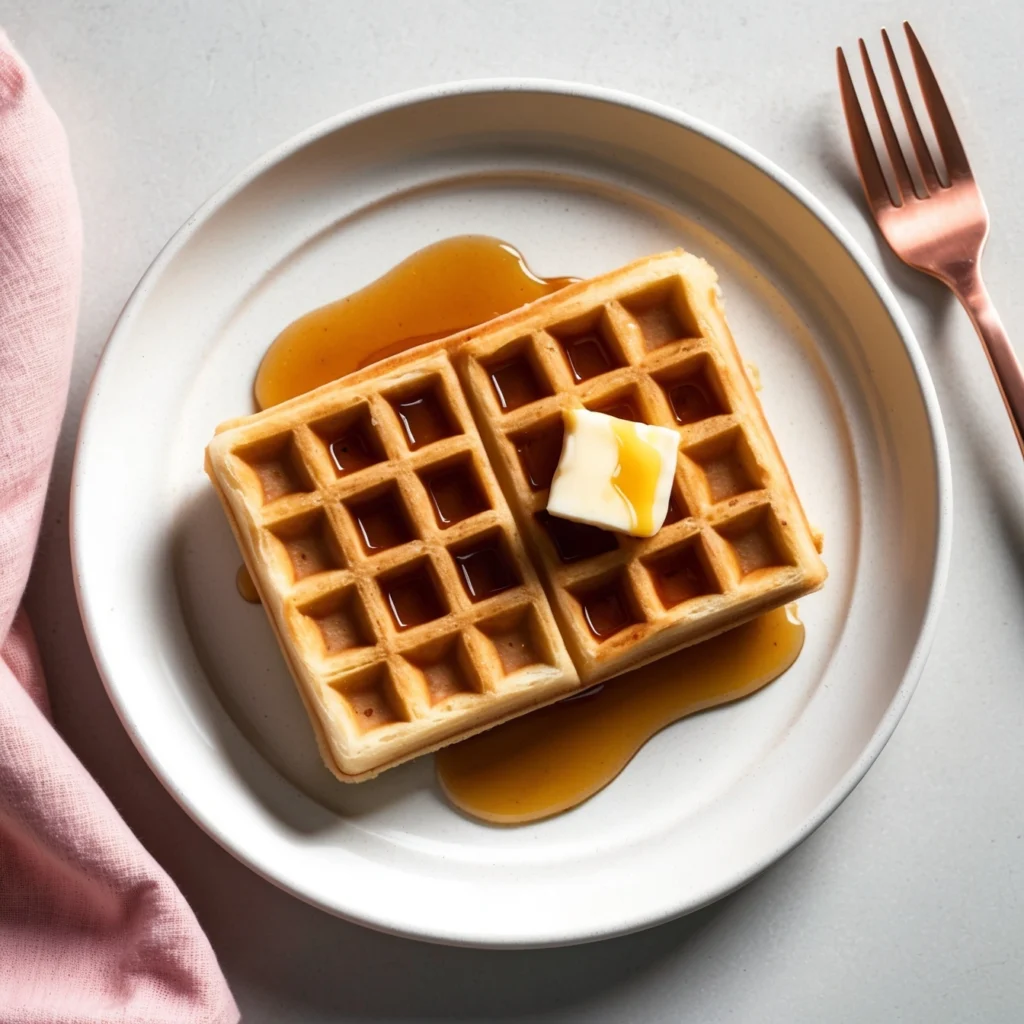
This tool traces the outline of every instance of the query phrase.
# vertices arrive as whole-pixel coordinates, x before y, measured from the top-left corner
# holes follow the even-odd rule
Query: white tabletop
[[[909,16],[938,69],[994,218],[986,278],[1011,334],[1024,338],[1024,294],[1019,287],[1024,217],[1015,161],[1024,161],[1020,40],[1024,35],[1024,6],[1013,0],[978,5],[942,0],[808,2],[562,0],[267,4],[250,0],[107,3],[96,0],[10,0],[4,26],[30,63],[68,129],[85,218],[87,271],[69,407],[29,598],[61,729],[148,847],[178,881],[211,938],[247,1022],[484,1018],[606,1021],[1020,1020],[1024,999],[1024,468],[979,346],[965,317],[941,287],[894,262],[865,218],[838,106],[832,49]],[[375,934],[307,907],[241,867],[193,824],[145,767],[117,720],[90,660],[71,586],[66,517],[73,442],[90,377],[115,316],[159,247],[202,200],[262,151],[317,120],[374,97],[444,80],[507,75],[565,78],[621,88],[676,106],[742,138],[797,177],[829,205],[889,276],[921,342],[936,381],[950,439],[956,496],[953,562],[939,638],[909,712],[870,774],[834,816],[801,847],[740,892],[695,916],[634,936],[576,949],[507,953],[446,949]]]

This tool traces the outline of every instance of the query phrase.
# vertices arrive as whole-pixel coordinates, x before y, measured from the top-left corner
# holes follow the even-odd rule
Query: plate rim
[[[108,697],[137,751],[167,791],[198,826],[241,863],[281,889],[333,915],[383,932],[426,941],[482,948],[542,948],[590,942],[643,930],[698,910],[739,889],[805,840],[843,803],[876,760],[904,714],[923,671],[936,632],[951,559],[953,494],[950,453],[937,395],[924,355],[891,287],[851,233],[809,189],[767,157],[735,136],[669,105],[620,90],[578,82],[541,78],[497,77],[448,82],[407,90],[373,100],[329,116],[271,147],[221,186],[186,219],[159,251],[129,295],[112,328],[90,380],[75,441],[70,485],[68,529],[75,596],[89,648]],[[904,347],[922,398],[936,472],[936,535],[932,571],[920,627],[901,680],[865,747],[797,830],[735,874],[710,898],[665,907],[660,913],[594,934],[574,933],[535,941],[458,939],[351,913],[273,874],[233,840],[219,822],[209,819],[156,760],[119,698],[113,668],[104,656],[101,632],[80,563],[79,505],[83,502],[82,464],[102,382],[114,351],[166,267],[209,218],[267,170],[320,138],[401,109],[464,95],[484,96],[505,93],[553,94],[612,104],[659,118],[702,137],[734,154],[783,188],[836,238],[879,298]]]

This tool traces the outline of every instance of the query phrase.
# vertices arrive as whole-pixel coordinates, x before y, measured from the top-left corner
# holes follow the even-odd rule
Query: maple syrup
[[[545,818],[578,805],[609,783],[651,736],[678,718],[749,695],[782,674],[800,653],[805,631],[791,610],[776,610],[728,633],[440,751],[436,757],[439,782],[450,800],[466,813],[490,822],[512,824]],[[299,318],[275,339],[260,366],[254,391],[259,408],[266,408],[412,346],[465,329],[560,289],[575,278],[538,278],[512,246],[480,235],[441,240],[419,252],[361,291]],[[426,563],[380,580],[382,595],[399,630],[440,618],[447,610]],[[445,527],[489,507],[469,463],[450,465],[423,478],[440,527]],[[648,565],[659,598],[666,607],[714,590],[695,547],[676,548]],[[515,584],[514,569],[499,545],[482,544],[454,555],[470,599],[478,600]],[[387,493],[350,510],[369,553],[403,542],[411,533],[397,494]],[[604,640],[637,621],[622,580],[615,577],[577,597],[595,639]],[[433,391],[392,400],[411,449],[456,432],[442,403]],[[616,549],[613,532],[537,513],[562,562],[571,562]],[[548,488],[562,449],[562,421],[514,440],[525,477],[534,491]],[[357,471],[384,458],[363,420],[325,429],[323,438],[339,475]],[[524,353],[487,368],[500,407],[511,410],[549,392]],[[650,349],[690,331],[664,295],[629,306]],[[680,424],[723,410],[714,390],[698,376],[663,385]],[[487,629],[506,673],[536,663],[539,657],[526,620]],[[282,539],[298,577],[339,563],[315,524]],[[603,339],[595,332],[562,341],[574,379],[585,380],[616,365]],[[328,653],[367,643],[366,631],[345,603],[315,615]],[[766,523],[752,522],[731,538],[741,572],[753,571],[778,555]],[[421,666],[433,702],[470,689],[453,648]],[[258,469],[265,499],[302,489],[289,451],[271,452]],[[376,679],[346,695],[369,729],[398,718]],[[710,490],[732,490],[738,463],[728,453],[713,452],[702,468],[711,470]],[[629,395],[600,410],[624,419],[643,419]],[[251,602],[260,599],[243,565],[237,576],[238,593]],[[684,502],[673,491],[667,523],[687,515]]]
[[[719,404],[710,391],[702,382],[696,379],[689,379],[679,383],[669,391],[670,403],[676,420],[679,424],[684,425],[700,421],[721,412]]]
[[[441,617],[445,614],[445,608],[426,564],[422,564],[380,582],[397,629],[405,630]]]
[[[661,459],[658,450],[624,422],[615,421],[612,425],[618,449],[618,464],[612,479],[612,486],[628,507],[634,528],[640,536],[650,535],[654,527],[653,513],[655,498],[661,467]]]
[[[637,422],[642,422],[643,418],[635,401],[631,396],[627,395],[612,400],[606,404],[591,406],[592,410],[615,418]]]
[[[413,254],[382,277],[353,294],[304,315],[286,327],[273,341],[259,366],[253,393],[260,410],[285,401],[362,367],[412,347],[479,324],[560,289],[578,279],[569,277],[542,278],[532,272],[519,252],[505,242],[486,236],[467,235],[444,239]],[[429,392],[397,399],[394,405],[411,449],[415,449],[456,432],[436,394]],[[323,437],[339,477],[365,468],[384,459],[365,415]],[[304,488],[290,451],[275,451],[250,463],[257,473],[266,503]],[[443,520],[453,508],[487,507],[477,488],[460,507],[450,491],[432,491],[438,517]],[[374,525],[369,517],[358,524],[364,544],[370,552],[389,546],[375,529],[369,537],[363,527]],[[259,601],[254,585],[244,583],[241,567],[235,584],[246,601]],[[448,500],[447,512],[436,503]],[[529,387],[541,388],[534,376]],[[525,372],[533,375],[524,358]]]
[[[439,472],[420,475],[433,505],[436,520],[440,529],[445,529],[486,509],[488,505],[475,476],[467,463],[443,468]]]
[[[415,450],[457,433],[436,395],[431,390],[422,394],[392,403],[402,427],[410,449]]]
[[[328,441],[328,450],[338,475],[343,476],[366,468],[383,460],[384,455],[379,449],[379,445],[368,425],[361,422],[355,424],[333,439]]]
[[[588,333],[563,340],[562,344],[574,379],[578,383],[608,372],[615,365],[602,338],[596,333]]]
[[[529,486],[535,491],[543,490],[549,487],[560,459],[564,438],[564,422],[560,419],[554,424],[541,430],[522,435],[514,441],[516,450]]]
[[[379,279],[355,293],[298,318],[277,336],[260,365],[254,388],[257,405],[262,409],[313,389],[361,367],[411,347],[476,325],[562,288],[576,278],[541,278],[530,270],[521,254],[508,244],[486,236],[460,236],[439,241],[413,254]]]
[[[804,643],[804,628],[791,608],[772,611],[727,633],[637,669],[577,698],[551,705],[442,750],[436,756],[439,783],[450,801],[468,815],[498,824],[519,824],[546,818],[579,805],[611,782],[645,743],[661,729],[685,716],[748,696],[777,678],[794,663]]]
[[[366,500],[350,503],[346,506],[356,525],[365,551],[372,554],[403,544],[413,539],[413,533],[396,489],[390,489]]]
[[[567,564],[615,550],[618,546],[615,534],[601,528],[556,517],[544,510],[536,513],[536,519],[545,530],[553,545],[560,560]]]
[[[253,604],[257,604],[261,603],[261,599],[254,582],[246,566],[243,564],[239,568],[236,574],[236,588],[240,596],[246,601]]]
[[[587,626],[594,637],[603,642],[637,621],[621,579],[614,579],[577,594]]]
[[[498,536],[486,538],[470,547],[453,553],[454,560],[459,571],[466,591],[472,601],[477,602],[515,586],[519,581],[502,547]]]
[[[538,378],[536,373],[525,356],[518,356],[512,359],[493,365],[490,369],[490,378],[500,405],[503,411],[511,411],[543,397],[548,393]]]

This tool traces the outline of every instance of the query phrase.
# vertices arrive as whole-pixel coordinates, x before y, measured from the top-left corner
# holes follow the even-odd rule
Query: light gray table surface
[[[67,126],[84,214],[86,245],[84,292],[73,380],[29,602],[43,651],[59,727],[142,840],[178,882],[207,930],[247,1022],[460,1019],[631,1021],[1020,1021],[1024,1014],[1024,467],[973,331],[949,295],[884,252],[862,211],[836,95],[832,48],[910,17],[938,68],[992,212],[994,229],[986,263],[989,285],[1012,336],[1024,340],[1024,194],[1017,166],[1024,162],[1024,5],[1016,0],[975,4],[936,0],[801,2],[590,0],[349,2],[6,0],[0,20],[29,62]],[[486,952],[448,949],[380,935],[313,910],[253,875],[198,829],[150,774],[119,723],[90,660],[72,589],[66,516],[73,444],[91,374],[120,307],[165,240],[210,193],[268,148],[321,118],[385,94],[446,80],[507,75],[563,78],[616,87],[676,106],[740,137],[801,180],[833,210],[887,274],[917,333],[936,381],[951,446],[955,492],[954,553],[937,643],[908,713],[867,778],[819,832],[749,886],[706,911],[644,933],[584,947],[536,952]]]

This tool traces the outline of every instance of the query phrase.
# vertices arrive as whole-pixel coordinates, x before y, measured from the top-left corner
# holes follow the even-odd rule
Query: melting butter
[[[554,516],[640,537],[653,536],[663,525],[667,514],[675,468],[679,437],[675,430],[639,423],[584,409],[569,409],[564,412],[565,434],[561,456],[552,481],[547,510]]]

